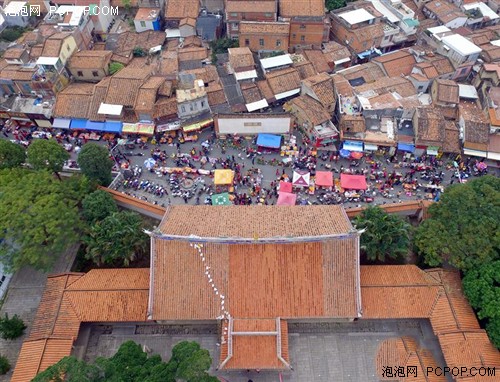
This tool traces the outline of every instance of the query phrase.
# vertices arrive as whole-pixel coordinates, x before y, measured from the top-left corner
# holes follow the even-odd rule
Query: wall
[[[178,104],[178,114],[180,118],[185,118],[193,116],[200,114],[205,111],[210,111],[207,95],[206,97],[201,97],[195,100],[188,101]],[[191,105],[192,107],[193,110],[191,110]]]
[[[445,24],[445,26],[446,26],[451,29],[455,29],[461,27],[465,25],[467,21],[467,18],[465,17],[458,17]]]
[[[143,25],[141,25],[141,21],[134,20],[134,24],[135,26],[136,32],[143,32],[149,30],[154,30],[153,23],[153,21],[142,21]]]
[[[328,24],[326,25],[321,21],[297,21],[292,19],[290,26],[290,46],[311,45],[315,45],[320,46],[322,42],[328,41],[329,33],[329,29]]]
[[[262,50],[273,51],[275,50],[288,51],[289,43],[289,34],[283,35],[245,34],[240,33],[239,38],[239,46],[244,47],[246,46],[250,48],[250,50],[256,52]],[[260,39],[264,39],[264,45],[260,45]],[[278,39],[280,43],[280,46],[277,46]],[[246,40],[248,40],[249,44],[246,44]]]
[[[73,76],[76,81],[94,82],[98,82],[104,78],[107,74],[108,68],[104,69],[99,69],[95,68],[97,69],[79,69],[81,70],[76,69],[71,71],[72,76]],[[98,73],[97,77],[93,75],[94,70]],[[82,76],[79,75],[78,72],[82,72]]]
[[[61,49],[59,57],[62,64],[62,65],[66,65],[67,61],[71,56],[77,49],[77,45],[73,36],[68,36],[64,41],[61,47]]]
[[[214,121],[216,134],[228,134],[249,135],[253,135],[261,133],[282,134],[290,133],[292,123],[290,115],[281,117],[279,116],[270,118],[266,117],[260,118],[227,118],[215,116]],[[259,125],[249,126],[249,124],[261,124]]]

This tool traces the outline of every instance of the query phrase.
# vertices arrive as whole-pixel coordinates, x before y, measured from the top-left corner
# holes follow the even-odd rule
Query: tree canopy
[[[19,145],[4,139],[0,139],[0,169],[19,167],[25,162],[26,158],[26,153],[24,148]]]
[[[140,345],[132,341],[127,341],[121,345],[116,354],[109,358],[99,357],[93,365],[72,357],[66,357],[36,376],[32,382],[51,382],[55,381],[80,382],[175,382],[181,380],[188,382],[218,382],[217,378],[210,376],[207,372],[212,362],[211,358],[207,350],[203,349],[195,342],[182,341],[172,348],[172,359],[168,362],[163,362],[159,355],[154,355],[150,357],[142,350]]]
[[[328,11],[329,11],[342,8],[345,7],[348,0],[326,0],[325,3],[325,5]]]
[[[16,270],[25,265],[30,265],[37,269],[49,270],[55,260],[66,248],[77,240],[80,223],[78,208],[79,201],[77,196],[82,194],[81,188],[78,184],[80,178],[67,182],[58,182],[48,171],[33,171],[22,169],[6,169],[0,171],[0,261],[9,269]]]
[[[128,211],[114,212],[110,215],[92,225],[85,240],[87,247],[87,257],[93,261],[97,265],[107,264],[120,266],[123,265],[128,266],[130,262],[144,255],[148,249],[149,238],[143,231],[143,223],[142,219],[138,214]]]
[[[411,228],[410,224],[397,215],[388,214],[378,206],[370,206],[355,218],[353,222],[357,229],[367,229],[361,236],[361,249],[366,255],[368,260],[385,262],[387,256],[388,257],[395,259],[405,256],[408,252],[410,244],[410,236]]]
[[[444,262],[448,262],[464,272],[500,258],[500,229],[499,225],[500,207],[500,179],[492,176],[484,176],[463,184],[453,185],[447,188],[446,192],[441,196],[440,202],[432,205],[429,209],[430,217],[420,224],[415,235],[414,243],[425,263],[431,266],[439,266]]]
[[[28,162],[34,169],[38,170],[45,169],[54,172],[59,178],[59,172],[61,172],[64,164],[70,157],[69,153],[60,145],[54,140],[39,139],[33,141],[28,148],[27,152]]]
[[[113,213],[118,211],[117,205],[113,198],[108,192],[101,190],[97,190],[87,195],[84,199],[82,203],[83,207],[82,214],[86,221],[90,224],[94,224],[97,222],[101,221]]]
[[[96,182],[101,185],[107,186],[111,183],[112,177],[111,171],[113,166],[113,163],[109,156],[108,150],[104,147],[100,146],[95,143],[87,143],[82,148],[78,156],[77,162],[83,174],[91,180]]]

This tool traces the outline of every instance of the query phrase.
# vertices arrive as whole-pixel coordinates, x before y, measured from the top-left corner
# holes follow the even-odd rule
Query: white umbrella
[[[144,165],[147,169],[151,169],[156,163],[156,162],[153,158],[149,158],[144,161]]]

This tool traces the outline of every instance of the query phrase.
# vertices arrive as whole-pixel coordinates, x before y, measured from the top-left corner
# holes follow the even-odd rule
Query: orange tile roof
[[[304,59],[303,61],[299,62],[293,64],[293,68],[295,68],[299,73],[300,78],[303,80],[307,78],[311,77],[317,74],[317,73],[312,63]]]
[[[84,274],[72,273],[52,276],[48,277],[47,284],[43,295],[28,338],[23,344],[11,382],[28,382],[37,374],[58,361],[62,358],[71,354],[73,343],[77,338],[81,322],[112,322],[145,321],[146,317],[149,292],[149,269],[97,269]]]
[[[331,76],[325,73],[323,73],[307,78],[303,80],[303,84],[310,88],[314,93],[323,106],[332,111],[336,101],[334,86]]]
[[[56,102],[54,108],[54,116],[58,117],[79,118],[86,119],[88,114],[90,104],[92,100],[94,91],[94,85],[87,83],[80,83],[78,84],[71,84],[57,95]]]
[[[112,51],[100,50],[102,51],[88,50],[78,52],[74,53],[69,60],[68,67],[70,70],[87,69],[106,69],[111,61]]]
[[[327,59],[323,52],[320,50],[304,50],[303,54],[307,59],[307,60],[311,62],[315,69],[316,73],[328,72],[330,71],[330,67],[327,61]]]
[[[437,97],[437,101],[447,103],[458,104],[459,100],[459,86],[454,80],[440,79],[435,80],[437,88],[437,92],[436,97]]]
[[[252,53],[248,47],[241,47],[237,48],[229,48],[228,50],[229,62],[233,70],[237,72],[242,71],[254,69],[255,65],[254,59]]]
[[[375,58],[371,61],[381,64],[384,69],[388,77],[404,75],[408,75],[411,73],[412,69],[416,62],[415,58],[412,54],[408,52],[403,50],[393,52]]]
[[[272,89],[274,95],[276,95],[297,89],[300,89],[301,85],[301,80],[298,71],[294,68],[288,68],[274,71],[266,73],[266,78],[270,88]]]
[[[242,21],[239,25],[240,34],[244,34],[273,35],[288,35],[289,33],[290,24],[287,22],[260,22]]]
[[[308,16],[321,16],[325,15],[325,5],[323,0],[304,0],[300,1],[294,0],[279,0],[279,12],[281,17]]]
[[[165,19],[178,19],[180,20],[187,17],[193,18],[197,18],[199,14],[200,2],[197,0],[167,0],[165,6]]]
[[[228,0],[225,7],[226,13],[237,13],[241,12],[246,13],[246,12],[255,13],[277,13],[277,5],[276,1],[270,0],[248,0],[244,1],[236,0]]]

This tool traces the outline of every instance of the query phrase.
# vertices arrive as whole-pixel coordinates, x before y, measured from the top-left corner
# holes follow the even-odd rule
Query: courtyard
[[[445,365],[437,340],[433,333],[428,320],[414,320],[363,320],[350,323],[289,323],[289,345],[290,361],[294,371],[282,371],[282,380],[289,382],[313,381],[318,382],[376,382],[380,380],[376,373],[375,362],[379,345],[386,339],[397,337],[408,336],[416,340],[420,347],[428,349],[432,352],[438,364]],[[210,372],[219,377],[221,381],[236,382],[267,382],[280,381],[278,372],[250,371],[221,372],[214,370],[219,360],[219,349],[216,325],[186,325],[180,326],[139,324],[111,325],[83,324],[72,354],[91,362],[99,356],[111,357],[123,342],[131,340],[142,345],[145,350],[151,354],[160,354],[163,360],[169,360],[173,346],[182,340],[196,341],[210,352],[213,361]]]

